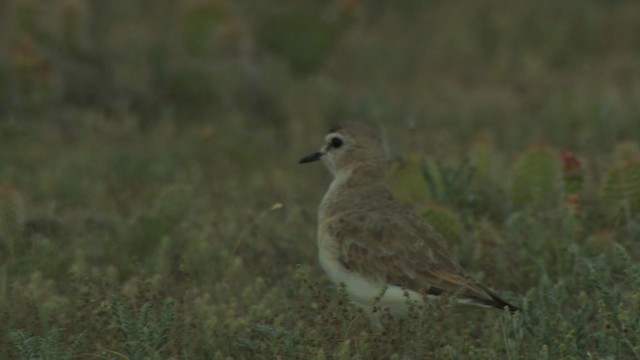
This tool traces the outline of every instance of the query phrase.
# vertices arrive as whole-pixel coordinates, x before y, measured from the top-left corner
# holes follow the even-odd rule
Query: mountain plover
[[[515,313],[519,309],[503,300],[494,292],[474,281],[457,262],[447,248],[443,238],[419,215],[395,200],[385,181],[389,161],[380,136],[372,127],[356,123],[348,123],[332,129],[325,139],[325,143],[319,151],[301,159],[300,164],[322,160],[334,177],[332,182],[319,207],[318,247],[320,264],[333,282],[337,284],[344,283],[349,295],[355,303],[365,308],[374,305],[375,298],[379,298],[375,306],[388,307],[394,316],[403,317],[407,311],[407,298],[418,301],[441,296],[451,297],[458,303],[505,309]]]

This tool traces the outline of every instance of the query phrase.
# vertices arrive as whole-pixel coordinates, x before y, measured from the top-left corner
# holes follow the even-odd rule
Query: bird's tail
[[[484,305],[496,308],[503,310],[506,309],[512,313],[521,312],[521,309],[507,302],[501,298],[494,292],[484,287],[482,287],[485,292],[489,295],[490,299],[483,299],[479,301]]]

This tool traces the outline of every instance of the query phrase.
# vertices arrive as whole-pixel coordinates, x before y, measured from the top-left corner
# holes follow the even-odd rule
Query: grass
[[[295,68],[294,57],[262,47],[253,31],[283,13],[319,14],[325,25],[333,22],[340,5],[286,3],[276,11],[247,0],[232,6],[223,1],[207,2],[205,13],[185,2],[163,2],[152,10],[172,21],[196,21],[164,28],[162,37],[153,21],[140,18],[141,4],[95,10],[108,31],[67,30],[80,36],[69,48],[59,46],[55,21],[20,8],[32,2],[7,2],[1,12],[12,30],[0,36],[0,79],[0,91],[0,359],[178,359],[277,358],[358,359],[381,358],[506,359],[640,359],[640,227],[636,152],[640,131],[640,98],[637,5],[635,1],[497,2],[492,0],[419,3],[408,0],[396,7],[374,0],[339,22],[342,33],[330,51]],[[318,266],[315,239],[317,206],[331,179],[321,165],[298,166],[297,159],[318,148],[329,125],[346,120],[366,121],[382,128],[394,161],[391,179],[397,192],[418,210],[436,216],[443,231],[454,229],[450,244],[465,269],[525,311],[514,316],[490,310],[455,307],[445,300],[411,307],[413,319],[399,324],[380,309],[382,330],[372,326],[362,312],[351,305],[344,290],[331,284]],[[90,48],[83,46],[103,38],[107,46],[101,48],[110,83],[101,82]],[[561,150],[570,150],[581,164],[576,170],[562,160]],[[152,71],[128,52],[132,48],[155,61]],[[239,50],[247,39],[257,41],[251,57]],[[52,29],[46,37],[28,22]]]

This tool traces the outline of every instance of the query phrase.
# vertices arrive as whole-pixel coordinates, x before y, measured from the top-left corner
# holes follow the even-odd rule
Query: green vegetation
[[[8,0],[0,3],[0,233],[0,359],[422,359],[640,359],[640,168],[637,148],[640,141],[640,4],[636,1],[414,1],[281,1],[278,6],[259,0],[145,1],[55,1]],[[347,119],[380,125],[394,160],[393,184],[404,201],[438,223],[465,269],[525,311],[514,316],[496,311],[452,306],[446,299],[423,305],[411,304],[411,319],[399,324],[380,309],[382,330],[371,325],[362,311],[350,305],[344,289],[333,286],[318,266],[316,248],[316,209],[331,177],[321,166],[299,167],[298,158],[319,147],[326,129]]]
[[[517,208],[546,207],[552,207],[557,206],[560,194],[560,175],[559,162],[556,154],[548,149],[534,149],[521,156],[516,163],[513,173],[512,180],[512,196],[514,204]]]

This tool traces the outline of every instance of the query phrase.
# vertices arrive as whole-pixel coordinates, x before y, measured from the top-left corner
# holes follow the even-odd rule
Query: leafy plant
[[[165,304],[160,316],[156,319],[152,314],[152,305],[146,302],[140,309],[137,316],[131,314],[129,308],[114,296],[111,301],[111,310],[117,321],[124,343],[124,350],[130,359],[134,360],[153,359],[162,359],[162,351],[168,342],[172,326],[176,315],[174,300],[168,300]]]
[[[9,335],[9,339],[13,342],[15,351],[19,359],[24,360],[70,360],[76,358],[76,354],[84,337],[84,333],[73,337],[70,345],[66,346],[60,342],[60,336],[64,329],[52,329],[47,335],[43,337],[32,335],[25,331],[21,330],[12,331]]]
[[[558,205],[559,198],[560,174],[559,165],[555,153],[546,147],[541,147],[532,149],[522,155],[516,163],[513,171],[511,187],[512,199],[516,208],[522,208],[527,207],[539,209],[548,209]]]
[[[422,170],[422,160],[420,156],[416,155],[411,155],[404,159],[397,159],[392,162],[389,174],[389,182],[395,196],[404,203],[413,205],[426,203],[431,198]]]
[[[635,218],[640,212],[640,157],[630,157],[630,158],[618,160],[609,170],[603,185],[602,194],[604,200],[607,205],[612,218],[617,220],[624,219],[626,220]]]
[[[422,162],[422,172],[431,194],[434,201],[440,204],[462,209],[468,209],[473,201],[471,194],[471,185],[476,174],[476,168],[470,165],[470,161],[466,159],[461,160],[457,165],[447,165],[437,160],[434,167],[430,164],[425,157]]]

